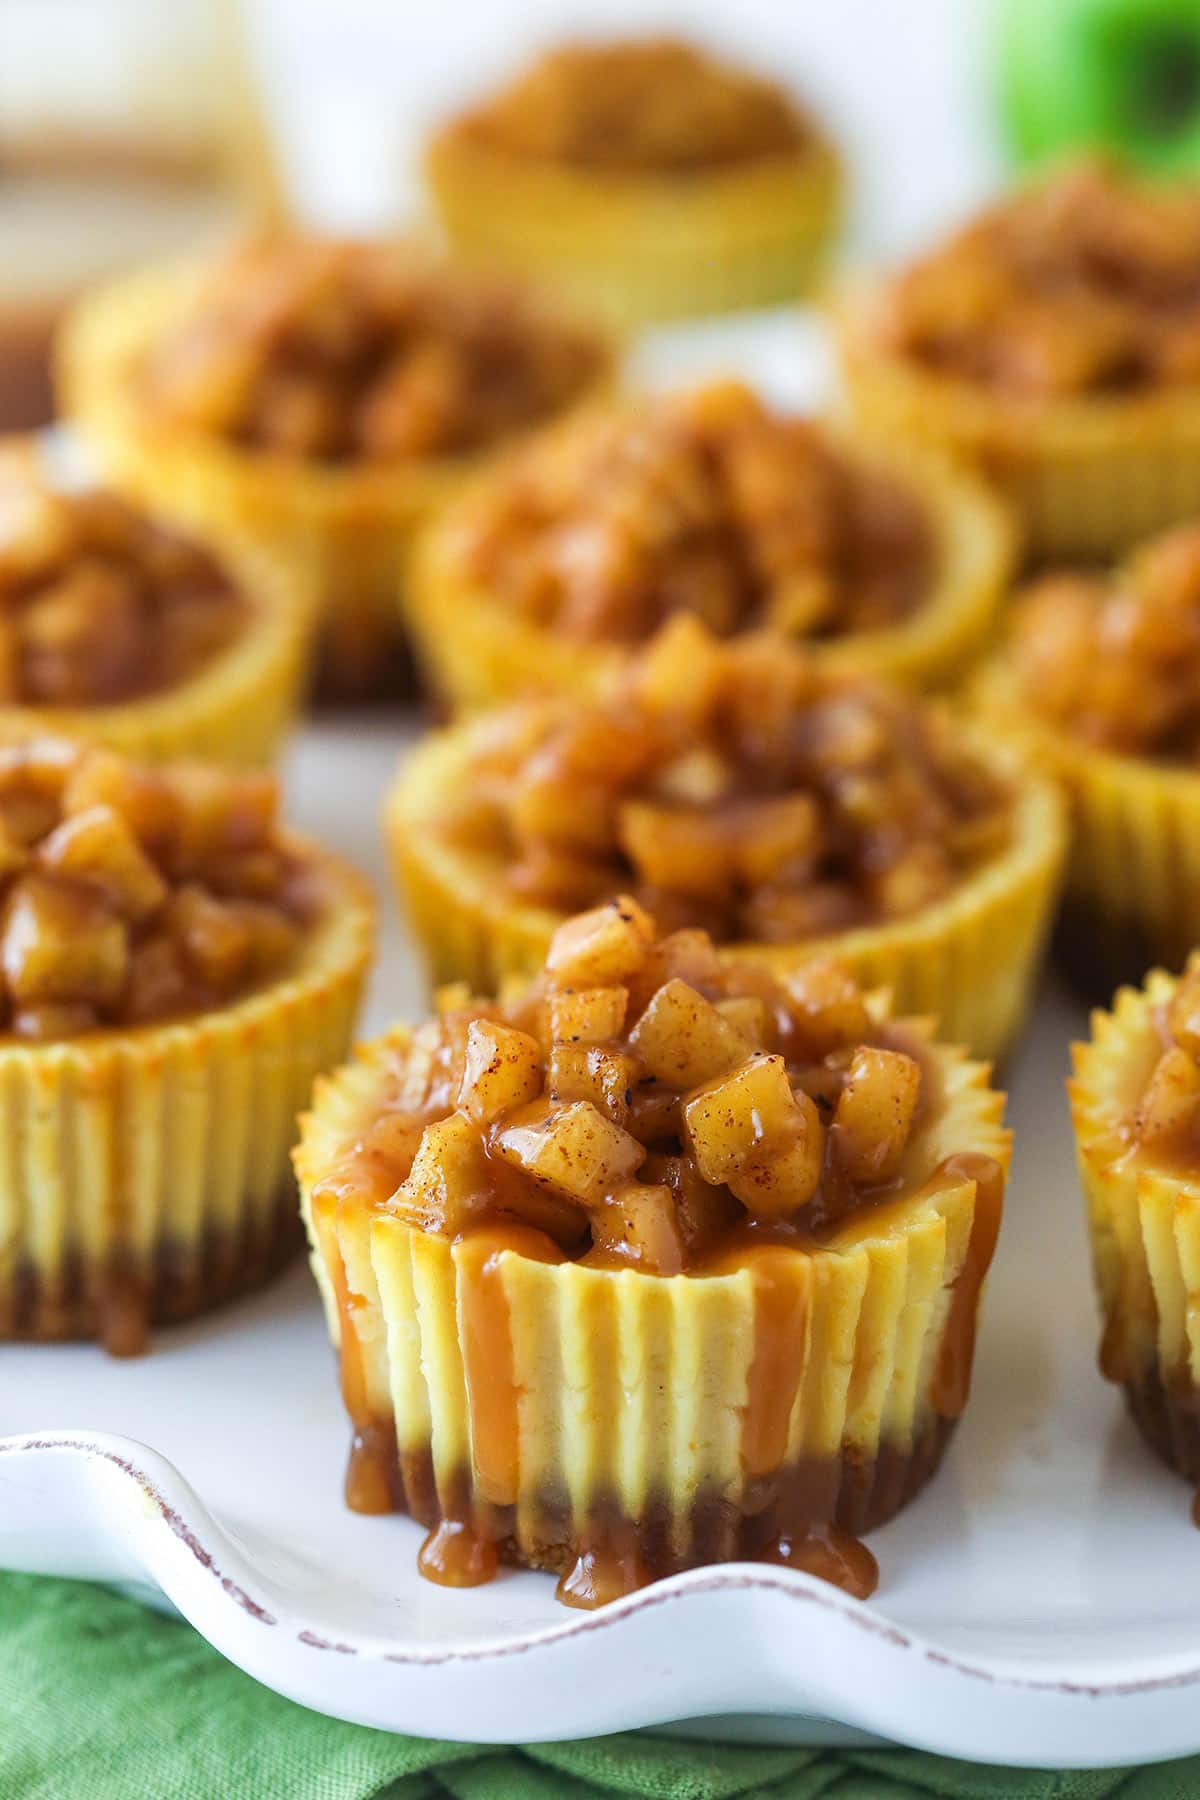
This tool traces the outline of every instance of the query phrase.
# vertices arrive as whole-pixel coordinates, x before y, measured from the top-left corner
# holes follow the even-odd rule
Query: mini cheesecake
[[[1200,955],[1194,954],[1180,977],[1153,970],[1140,989],[1122,988],[1110,1010],[1093,1013],[1091,1041],[1075,1046],[1071,1104],[1081,1178],[1087,1203],[1095,1274],[1103,1321],[1100,1362],[1103,1375],[1122,1386],[1131,1411],[1150,1447],[1194,1486],[1200,1485],[1200,1347],[1193,1296],[1200,1278]]]
[[[397,1028],[316,1089],[295,1162],[354,1438],[346,1496],[357,1511],[407,1510],[428,1529],[419,1564],[431,1579],[464,1586],[488,1579],[503,1559],[554,1571],[567,1604],[593,1606],[672,1571],[741,1557],[787,1563],[866,1595],[877,1571],[858,1535],[892,1516],[932,1475],[968,1396],[978,1302],[1000,1223],[1009,1140],[986,1068],[934,1040],[927,1022],[894,1019],[837,964],[812,964],[780,978],[756,963],[722,964],[703,931],[660,932],[629,896],[570,919],[556,932],[541,976],[500,1003],[449,992],[439,1015],[414,1031]]]
[[[548,50],[504,89],[448,121],[433,137],[426,157],[430,188],[450,240],[464,255],[536,278],[625,328],[657,319],[793,301],[819,281],[841,213],[841,167],[836,151],[815,119],[776,84],[685,42],[669,38],[568,44]]]
[[[327,690],[378,691],[395,679],[403,648],[395,601],[415,528],[498,447],[608,386],[613,358],[607,342],[503,279],[448,267],[412,244],[273,237],[244,244],[222,258],[152,269],[105,284],[78,304],[63,329],[58,358],[60,401],[112,483],[205,536],[235,529],[269,542],[317,586],[323,627],[317,677]]]
[[[931,444],[976,464],[1007,493],[1035,557],[1107,556],[1200,510],[1200,183],[1152,184],[1093,160],[1063,166],[1005,198],[904,269],[846,294],[836,318],[850,411],[861,428],[897,441]]]
[[[154,761],[198,756],[238,764],[269,762],[295,719],[307,674],[314,618],[312,592],[301,571],[289,571],[269,549],[233,536],[217,546],[199,543],[102,488],[68,488],[54,482],[48,459],[32,441],[12,440],[0,447],[0,740],[20,740],[43,734],[79,737]]]
[[[491,993],[509,976],[536,972],[559,922],[572,911],[628,889],[666,926],[707,929],[726,961],[747,957],[783,970],[815,956],[837,954],[868,984],[892,988],[898,1008],[937,1017],[946,1034],[984,1056],[1000,1055],[1021,1023],[1052,914],[1065,848],[1063,811],[1057,791],[994,736],[967,730],[939,709],[880,682],[835,669],[768,632],[724,641],[683,615],[661,631],[610,689],[591,697],[530,698],[429,737],[404,761],[387,806],[386,824],[396,878],[436,981],[462,980]]]
[[[723,638],[765,628],[808,645],[825,660],[929,687],[951,681],[985,643],[1013,565],[1014,539],[1010,516],[984,484],[940,459],[773,410],[741,383],[732,381],[593,409],[539,435],[486,474],[423,533],[404,592],[405,615],[429,683],[450,707],[478,707],[538,688],[588,691],[609,678],[672,616],[689,612]]]
[[[1106,996],[1119,981],[1140,981],[1148,964],[1179,968],[1200,937],[1200,526],[1192,522],[1145,541],[1110,569],[1064,568],[1038,577],[1018,596],[1002,648],[975,679],[971,695],[990,728],[1019,745],[1034,765],[1060,783],[1070,802],[1072,826],[1063,922],[1057,941],[1064,963],[1091,998]]]
[[[373,910],[364,882],[338,859],[279,825],[274,780],[193,763],[151,769],[104,749],[43,738],[0,750],[0,1160],[0,1338],[97,1338],[115,1355],[143,1349],[149,1324],[188,1318],[266,1280],[297,1247],[295,1197],[288,1161],[297,1116],[316,1075],[345,1055],[371,950]]]

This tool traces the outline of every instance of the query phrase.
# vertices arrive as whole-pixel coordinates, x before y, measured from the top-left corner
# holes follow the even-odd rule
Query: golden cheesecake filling
[[[1015,608],[1012,627],[1013,662],[1023,699],[1037,715],[1079,738],[1119,753],[1193,764],[1200,755],[1200,525],[1170,530],[1134,551],[1113,573],[1063,572],[1046,575],[1030,586]]]
[[[497,279],[430,264],[402,246],[376,243],[274,238],[244,245],[215,270],[185,315],[144,358],[142,377],[147,403],[162,417],[254,451],[334,465],[459,455],[477,450],[561,410],[602,374],[607,356],[598,338],[548,317],[519,290]]]
[[[814,1572],[863,1596],[875,1586],[875,1561],[852,1533],[891,1514],[931,1472],[968,1391],[977,1299],[999,1227],[1004,1172],[987,1154],[935,1153],[946,1098],[943,1070],[921,1030],[882,1017],[838,964],[812,963],[781,979],[750,965],[724,966],[703,931],[663,933],[633,897],[625,896],[567,921],[555,935],[543,975],[514,997],[492,1004],[447,992],[443,1011],[385,1058],[352,1131],[308,1184],[315,1233],[340,1313],[343,1392],[356,1434],[346,1488],[349,1505],[368,1512],[405,1506],[433,1528],[420,1554],[423,1573],[462,1586],[489,1578],[501,1557],[532,1558],[512,1541],[524,1388],[516,1373],[516,1333],[532,1312],[511,1310],[502,1266],[508,1250],[527,1264],[623,1277],[692,1277],[678,1306],[705,1308],[704,1279],[750,1270],[756,1291],[753,1355],[738,1428],[739,1493],[700,1490],[691,1511],[691,1561],[703,1540]],[[929,1381],[932,1410],[913,1437],[863,1464],[839,1451],[787,1464],[789,1421],[803,1371],[795,1353],[805,1334],[807,1258],[884,1220],[915,1191],[974,1187],[974,1210],[948,1295]],[[366,1277],[346,1256],[364,1215],[408,1228],[413,1281],[425,1281],[423,1243],[449,1239],[460,1271],[457,1310],[471,1414],[470,1454],[451,1484],[435,1480],[430,1454],[406,1444],[376,1411],[357,1323]],[[586,1530],[573,1525],[564,1487],[550,1474],[541,1496],[535,1560],[560,1572],[559,1597],[574,1605],[598,1604],[680,1564],[664,1519],[670,1496],[649,1493],[636,1519],[607,1491],[592,1495]]]
[[[811,143],[813,129],[783,88],[682,41],[664,38],[603,43],[572,43],[547,51],[497,95],[464,115],[454,127],[464,134],[515,155],[601,171],[686,174],[763,157],[793,153]]]
[[[1137,1424],[1160,1457],[1186,1477],[1196,1491],[1192,1516],[1200,1525],[1200,1363],[1191,1300],[1200,1253],[1200,957],[1194,953],[1178,978],[1154,969],[1141,989],[1121,988],[1110,1012],[1093,1013],[1091,1041],[1075,1047],[1071,1097],[1082,1179],[1089,1207],[1094,1265],[1104,1318],[1099,1360],[1105,1378],[1122,1386]]]
[[[884,629],[906,620],[920,605],[936,578],[933,536],[924,507],[899,480],[840,450],[820,425],[772,411],[744,385],[729,381],[643,403],[635,409],[583,419],[518,455],[509,471],[457,515],[452,554],[463,574],[530,620],[581,641],[638,642],[678,610],[692,612],[722,635],[760,624],[816,640]]]
[[[1069,166],[986,212],[890,282],[883,298],[878,327],[891,347],[936,372],[1002,393],[1039,398],[1130,393],[1200,381],[1200,185],[1148,186],[1096,160]]]
[[[610,692],[598,698],[532,702],[496,716],[482,733],[457,805],[444,809],[437,827],[454,846],[495,856],[505,885],[523,901],[566,912],[628,889],[666,925],[702,927],[720,942],[786,943],[907,917],[944,897],[1010,842],[1013,798],[1008,784],[977,757],[943,713],[870,678],[828,672],[803,651],[762,633],[722,642],[691,618],[680,618],[653,641]]]
[[[319,875],[311,859],[282,835],[278,821],[278,790],[274,777],[185,765],[155,771],[127,761],[114,752],[45,739],[0,749],[0,1027],[18,1039],[46,1044],[102,1029],[126,1029],[218,1009],[287,972],[322,906]]]
[[[115,495],[102,490],[62,491],[50,486],[30,453],[16,447],[0,453],[0,706],[79,708],[110,706],[168,692],[200,674],[253,627],[254,606],[218,561],[191,541],[141,515]]]

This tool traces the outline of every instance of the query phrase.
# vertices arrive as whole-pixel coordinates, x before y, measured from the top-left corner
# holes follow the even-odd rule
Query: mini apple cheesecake
[[[747,957],[784,970],[811,956],[840,955],[866,984],[890,986],[900,1009],[936,1016],[945,1034],[981,1055],[999,1055],[1023,1019],[1055,899],[1066,841],[1059,795],[994,739],[960,728],[941,710],[873,679],[832,669],[768,633],[719,642],[691,615],[681,615],[664,628],[609,691],[589,698],[533,697],[426,738],[403,764],[387,806],[386,823],[396,877],[436,980],[466,979],[479,991],[494,992],[507,976],[536,971],[563,915],[624,890],[632,892],[668,928],[708,930],[727,961]]]
[[[1093,1013],[1091,1041],[1074,1047],[1074,1077],[1070,1084],[1079,1166],[1088,1207],[1094,1270],[1103,1316],[1101,1370],[1108,1379],[1122,1385],[1133,1416],[1154,1451],[1195,1485],[1200,1484],[1200,1332],[1194,1298],[1200,1278],[1200,953],[1196,953],[1178,978],[1155,969],[1140,989],[1121,988],[1110,1011]]]
[[[264,1281],[297,1246],[295,1191],[288,1172],[296,1118],[317,1074],[345,1055],[370,952],[373,908],[363,881],[337,858],[281,828],[273,778],[198,765],[141,766],[108,749],[46,738],[0,749],[0,1158],[0,1338],[96,1337],[115,1355],[140,1351],[150,1323],[185,1319]]]
[[[1025,746],[1032,760],[1063,784],[1073,807],[1073,839],[1066,884],[1066,911],[1060,939],[1064,956],[1091,989],[1137,978],[1154,962],[1178,968],[1200,939],[1200,524],[1173,529],[1139,547],[1114,569],[1061,570],[1035,579],[1017,600],[1005,649],[976,680],[975,701],[996,727]]]
[[[626,327],[651,320],[793,301],[818,282],[841,212],[841,174],[837,154],[814,119],[779,86],[683,41],[651,39],[564,45],[546,52],[501,91],[451,120],[434,137],[427,155],[428,180],[450,239],[463,253],[535,276]]]
[[[232,539],[213,549],[177,532],[104,489],[68,489],[54,483],[44,458],[30,440],[0,444],[0,739],[11,740],[47,733],[87,738],[142,758],[202,757],[248,765],[272,760],[295,717],[307,671],[313,616],[312,596],[299,571],[291,572],[263,546]]]
[[[362,1512],[405,1509],[431,1530],[419,1557],[425,1575],[458,1586],[487,1580],[500,1558],[555,1571],[566,1603],[591,1607],[678,1569],[744,1557],[786,1563],[867,1595],[878,1571],[856,1535],[890,1518],[931,1476],[968,1395],[978,1300],[999,1228],[1010,1141],[985,1067],[932,1039],[928,1021],[895,1020],[835,963],[810,964],[777,978],[764,964],[722,962],[703,931],[664,931],[627,895],[564,922],[534,983],[500,1003],[447,994],[440,1015],[414,1032],[396,1029],[319,1087],[295,1158],[354,1437],[346,1499]]]
[[[403,244],[272,238],[250,242],[218,261],[154,269],[117,280],[82,300],[65,327],[59,357],[61,402],[116,485],[205,533],[237,527],[269,540],[314,577],[323,605],[324,639],[319,676],[327,690],[376,690],[394,676],[401,647],[395,600],[414,526],[456,490],[469,470],[501,444],[607,385],[612,359],[606,343],[499,278],[463,273]]]
[[[1200,185],[1143,184],[1096,161],[1069,165],[1006,198],[899,273],[848,297],[840,315],[842,357],[852,412],[863,427],[896,438],[930,442],[979,462],[1013,499],[1036,554],[1104,556],[1200,510]]]
[[[840,436],[814,421],[775,412],[739,382],[593,410],[542,435],[491,472],[432,525],[418,548],[405,599],[409,625],[430,682],[451,706],[479,706],[534,688],[587,689],[619,669],[664,620],[679,612],[693,613],[722,637],[764,627],[810,644],[825,658],[928,686],[954,676],[985,642],[1012,567],[1013,539],[1008,515],[980,484],[933,458]]]

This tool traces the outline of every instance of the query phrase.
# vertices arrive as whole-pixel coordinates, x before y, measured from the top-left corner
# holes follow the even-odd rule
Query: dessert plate
[[[1017,1143],[1005,1225],[987,1295],[972,1402],[941,1473],[910,1510],[871,1537],[883,1578],[866,1606],[791,1570],[735,1564],[674,1577],[592,1615],[555,1603],[551,1577],[507,1570],[489,1587],[458,1592],[428,1585],[415,1572],[421,1529],[403,1517],[361,1518],[344,1509],[340,1491],[348,1434],[315,1291],[303,1265],[264,1293],[193,1325],[159,1333],[145,1360],[113,1363],[92,1346],[0,1346],[0,1566],[115,1582],[182,1613],[223,1653],[267,1685],[319,1711],[387,1729],[492,1743],[575,1737],[653,1724],[749,1741],[835,1743],[868,1734],[975,1760],[1098,1767],[1200,1751],[1200,1545],[1184,1484],[1156,1464],[1095,1369],[1096,1322],[1063,1087],[1069,1039],[1086,1028],[1084,1012],[1048,983],[1032,1030],[1007,1071]],[[373,876],[383,904],[381,955],[363,1031],[424,1010],[423,980],[391,901],[377,820],[384,788],[418,721],[356,716],[309,726],[290,758],[290,816]],[[829,395],[828,356],[815,323],[784,312],[654,333],[636,354],[635,375],[660,384],[735,366],[783,403],[812,403]]]
[[[1018,1146],[1006,1222],[987,1298],[973,1401],[943,1470],[911,1510],[872,1537],[883,1579],[870,1605],[788,1570],[735,1564],[674,1577],[595,1614],[557,1606],[548,1576],[505,1571],[491,1586],[460,1592],[430,1586],[415,1573],[421,1529],[403,1517],[361,1518],[344,1510],[340,1490],[347,1435],[333,1363],[307,1269],[207,1321],[159,1334],[148,1358],[119,1364],[88,1345],[0,1350],[0,1566],[125,1583],[173,1605],[228,1657],[275,1690],[330,1714],[393,1730],[493,1742],[571,1737],[692,1719],[727,1737],[842,1742],[849,1729],[982,1761],[1081,1766],[1142,1761],[1200,1750],[1200,1537],[1190,1523],[1186,1486],[1152,1461],[1093,1364],[1096,1326],[1062,1084],[1070,1036],[1084,1026],[1083,1014],[1050,984],[1042,996],[1036,1026],[1009,1068]],[[389,900],[376,822],[381,794],[413,723],[318,723],[297,744],[289,772],[293,815],[373,874],[385,899],[383,949],[366,1029],[421,1006],[421,977]]]

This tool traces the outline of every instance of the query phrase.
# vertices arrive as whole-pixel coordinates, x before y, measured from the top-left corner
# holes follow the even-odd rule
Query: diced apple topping
[[[131,700],[179,687],[234,642],[250,621],[250,603],[205,551],[142,516],[113,495],[101,492],[59,490],[51,486],[36,452],[10,446],[0,457],[0,703],[33,707],[88,708]]]
[[[618,1256],[654,1273],[668,1276],[680,1273],[685,1265],[686,1251],[674,1195],[670,1187],[645,1183],[630,1183],[615,1190],[590,1216],[595,1249]]]
[[[536,1099],[542,1088],[542,1064],[541,1047],[535,1038],[491,1021],[473,1020],[468,1027],[465,1064],[458,1103],[473,1119],[489,1122]]]
[[[793,1092],[783,1057],[778,1055],[755,1057],[692,1097],[683,1108],[687,1139],[701,1176],[711,1184],[724,1184],[755,1216],[778,1217],[797,1211],[811,1201],[820,1180],[824,1154],[824,1132],[816,1106],[806,1092]]]
[[[634,1055],[596,1045],[560,1043],[552,1045],[547,1064],[547,1091],[553,1101],[587,1100],[617,1124],[625,1127],[631,1110],[634,1088],[639,1078],[639,1064]]]
[[[644,1160],[646,1152],[641,1143],[586,1100],[539,1109],[529,1120],[514,1119],[500,1130],[494,1142],[498,1154],[529,1174],[585,1205],[596,1203],[617,1186],[631,1178]]]
[[[749,1046],[735,1024],[695,989],[680,979],[671,979],[656,991],[630,1034],[630,1040],[648,1075],[681,1091],[693,1089],[743,1060]]]
[[[475,727],[468,744],[470,806],[449,811],[438,830],[493,862],[520,898],[562,914],[629,893],[666,928],[695,929],[719,942],[798,944],[921,913],[1006,850],[1011,837],[1013,785],[949,718],[925,701],[859,675],[831,670],[776,634],[745,632],[723,641],[696,617],[668,622],[624,674],[591,697],[530,700],[520,709],[527,726],[498,744],[495,731]],[[641,980],[613,943],[616,959],[570,979],[578,986],[605,979],[631,986],[636,1006]],[[679,669],[669,667],[676,646],[682,651]]]
[[[912,1056],[876,1046],[863,1046],[855,1051],[834,1112],[834,1129],[841,1165],[853,1181],[864,1185],[889,1179],[897,1173],[915,1121],[920,1093],[920,1066]]]
[[[666,1276],[698,1268],[714,1257],[739,1225],[770,1241],[809,1236],[844,1216],[859,1189],[866,1195],[902,1172],[921,1125],[922,1065],[918,1039],[876,1016],[844,970],[806,966],[786,984],[761,965],[719,958],[706,934],[692,929],[655,936],[653,922],[634,903],[621,899],[564,925],[556,940],[555,966],[493,1003],[473,1002],[461,988],[445,993],[444,1010],[397,1051],[379,1118],[394,1118],[394,1181],[387,1183],[388,1134],[368,1129],[336,1177],[343,1189],[356,1153],[361,1161],[360,1190],[423,1229],[457,1236],[490,1221],[517,1220],[548,1235],[562,1252]],[[584,983],[563,984],[564,969]]]
[[[214,1007],[288,966],[316,900],[312,878],[277,833],[277,790],[270,778],[188,767],[145,771],[115,754],[48,739],[0,750],[0,1017],[20,1035],[36,1039],[68,1036],[103,1026],[136,1025]]]
[[[653,921],[635,901],[626,896],[569,920],[556,931],[546,962],[552,988],[561,989],[622,984],[639,970],[654,935]]]
[[[624,1024],[629,995],[625,986],[611,986],[551,993],[549,1000],[549,1027],[552,1041],[559,1044],[601,1044],[617,1037]]]

